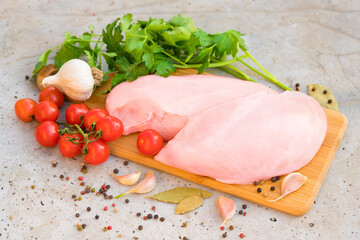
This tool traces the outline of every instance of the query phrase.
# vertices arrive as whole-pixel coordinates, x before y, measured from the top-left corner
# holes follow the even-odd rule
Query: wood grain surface
[[[268,202],[267,200],[273,199],[277,197],[281,194],[280,187],[283,176],[279,182],[273,183],[269,180],[262,186],[226,184],[207,177],[197,175],[165,165],[156,161],[151,157],[145,156],[139,153],[136,146],[136,139],[138,134],[132,134],[128,136],[123,136],[116,141],[109,143],[111,154],[160,170],[185,179],[250,201],[293,215],[302,215],[310,210],[328,170],[346,129],[347,123],[345,116],[332,110],[324,109],[327,117],[328,126],[326,137],[320,149],[310,163],[298,171],[308,177],[307,183],[297,191],[276,202]],[[104,108],[106,96],[102,95],[97,96],[96,94],[104,91],[109,88],[111,82],[107,81],[104,85],[97,89],[90,99],[84,103],[92,108],[97,107]],[[173,75],[179,75],[196,74],[197,70],[189,69],[185,70],[179,69]],[[263,189],[262,193],[256,193],[259,186]],[[270,186],[276,186],[275,191],[270,191]],[[262,196],[265,191],[269,195],[266,197]],[[111,79],[112,75],[108,77]]]

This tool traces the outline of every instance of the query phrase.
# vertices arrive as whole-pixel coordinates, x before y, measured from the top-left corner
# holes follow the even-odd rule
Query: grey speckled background
[[[71,1],[1,0],[0,5],[0,107],[1,111],[0,126],[1,149],[0,184],[0,239],[115,239],[120,232],[124,239],[178,239],[186,236],[191,239],[220,239],[223,232],[219,230],[221,220],[215,206],[215,200],[222,193],[209,189],[215,196],[205,200],[203,207],[193,212],[180,216],[173,216],[174,206],[149,200],[137,195],[128,196],[130,203],[117,202],[118,213],[113,213],[111,202],[94,195],[85,195],[82,202],[73,202],[71,194],[81,191],[78,178],[81,159],[75,161],[61,157],[57,148],[43,148],[34,140],[34,131],[37,124],[20,122],[14,115],[13,106],[16,100],[26,97],[37,99],[38,91],[32,82],[25,81],[25,75],[30,75],[37,58],[45,50],[61,42],[65,30],[77,34],[85,31],[91,22],[98,30],[114,19],[128,12],[133,13],[136,19],[145,19],[151,16],[169,18],[178,13],[193,17],[195,24],[209,32],[223,31],[232,28],[248,34],[245,38],[250,52],[277,77],[290,86],[299,81],[304,92],[308,83],[318,83],[328,86],[339,101],[340,110],[348,119],[348,128],[314,205],[309,213],[301,217],[295,217],[233,197],[238,206],[248,204],[247,217],[237,215],[228,223],[235,225],[235,230],[228,231],[228,239],[238,239],[241,231],[250,239],[360,239],[360,186],[359,182],[360,162],[359,138],[360,124],[360,0],[265,1],[166,1],[160,0],[120,1]],[[134,163],[124,166],[122,159],[111,157],[104,165],[90,168],[84,182],[98,188],[104,182],[112,185],[109,193],[116,194],[127,189],[116,184],[106,172],[117,166],[122,174],[138,170],[146,172],[148,168]],[[155,171],[159,182],[155,192],[179,186],[200,186],[167,174]],[[167,219],[162,224],[157,220],[143,221],[135,216],[135,212],[150,213],[153,205],[157,208],[155,212]],[[78,221],[89,225],[83,232],[77,232],[75,225]],[[114,230],[103,232],[101,228],[111,224]],[[59,174],[71,177],[69,181],[60,181]],[[50,165],[54,159],[60,164],[55,169]],[[141,232],[136,229],[139,223],[145,227]],[[109,205],[109,212],[101,210],[105,205]],[[186,228],[180,227],[184,221],[189,221]],[[91,213],[85,210],[88,205],[92,208]],[[100,215],[100,220],[93,220],[96,214]],[[75,218],[76,211],[81,214],[80,218]],[[35,189],[29,188],[33,184],[37,185]],[[276,218],[276,222],[269,219]]]

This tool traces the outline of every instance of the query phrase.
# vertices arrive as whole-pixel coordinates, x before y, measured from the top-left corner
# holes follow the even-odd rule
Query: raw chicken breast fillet
[[[217,105],[191,117],[183,129],[155,156],[155,160],[163,163],[192,173],[211,177],[221,182],[233,184],[247,184],[296,171],[310,162],[317,152],[324,140],[327,128],[327,121],[324,111],[314,99],[302,93],[288,91],[281,94],[270,94],[266,92],[261,92],[243,97],[239,97]]]
[[[260,84],[220,76],[204,75],[170,76],[166,78],[154,75],[147,75],[139,78],[132,82],[125,82],[118,85],[111,91],[106,100],[106,108],[109,114],[121,119],[124,125],[124,135],[150,128],[159,132],[165,140],[170,140],[183,128],[190,117],[204,110],[229,100],[263,91],[273,95],[278,93]]]

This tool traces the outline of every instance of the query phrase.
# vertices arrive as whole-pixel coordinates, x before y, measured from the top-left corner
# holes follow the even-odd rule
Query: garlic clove
[[[137,172],[136,172],[121,176],[117,176],[109,172],[115,180],[116,180],[120,183],[124,185],[133,185],[137,183],[141,176],[141,172],[139,171]]]
[[[138,185],[126,192],[119,195],[115,197],[115,199],[120,198],[121,198],[126,195],[132,193],[137,193],[141,194],[143,193],[147,193],[151,191],[155,188],[156,184],[156,177],[153,172],[154,171],[150,171],[146,173],[145,177]]]
[[[236,211],[236,206],[235,202],[231,199],[223,196],[221,196],[217,199],[216,204],[217,208],[220,213],[221,214],[224,221],[223,221],[222,225],[224,225],[226,221],[232,218]]]
[[[282,194],[277,199],[271,200],[267,200],[270,202],[274,202],[279,200],[289,194],[297,190],[306,183],[307,179],[308,178],[300,173],[289,173],[283,180],[281,186],[281,190]]]
[[[66,62],[59,70],[55,75],[49,76],[42,80],[41,85],[45,87],[52,86],[57,88],[64,93],[67,97],[76,101],[86,101],[92,94],[95,82],[92,73],[90,66],[85,61],[77,59],[73,59]]]

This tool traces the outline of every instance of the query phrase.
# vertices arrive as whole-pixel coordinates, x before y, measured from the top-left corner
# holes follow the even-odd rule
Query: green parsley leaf
[[[51,52],[51,50],[48,50],[43,53],[42,53],[38,59],[38,61],[34,68],[33,72],[33,76],[30,78],[34,78],[37,73],[39,73],[42,68],[45,67],[48,59],[48,57]]]
[[[80,57],[83,52],[83,50],[69,43],[64,43],[60,49],[56,54],[55,58],[54,59],[55,63],[55,67],[59,68],[66,62],[72,59],[75,59]]]
[[[191,32],[185,28],[183,27],[175,27],[174,30],[170,31],[167,31],[163,33],[164,40],[170,45],[173,46],[178,47],[177,42],[180,41],[185,41],[189,40],[191,36]]]
[[[155,19],[150,21],[149,25],[147,25],[146,29],[152,31],[158,32],[162,31],[167,30],[172,27],[170,26],[172,25],[170,25],[166,23],[165,23],[163,19]]]
[[[123,16],[122,21],[120,25],[121,25],[121,30],[124,32],[126,32],[130,26],[132,22],[133,18],[132,20],[132,14],[127,14]]]
[[[143,76],[149,74],[149,70],[147,68],[144,64],[133,64],[129,66],[125,72],[116,74],[114,78],[111,81],[111,86],[112,88],[119,84],[120,83],[127,81],[132,81],[136,79],[141,76]]]
[[[175,72],[175,67],[173,66],[173,62],[167,58],[167,57],[162,54],[156,54],[155,57],[155,61],[151,69],[150,70],[151,73],[156,73],[154,74],[166,77],[172,74],[171,73],[171,72]]]
[[[95,65],[95,61],[94,56],[88,51],[86,50],[84,51],[88,59],[88,63],[90,67],[94,67]]]
[[[175,16],[169,20],[169,23],[173,25],[174,26],[180,27],[184,27],[186,29],[191,33],[196,31],[196,27],[195,29],[193,21],[191,17],[182,17],[182,15],[181,14],[177,14],[179,15]]]
[[[239,50],[239,46],[242,49],[246,49],[244,42],[244,40],[240,37],[244,35],[239,32],[234,30],[229,30],[225,32],[214,36],[214,43],[216,43],[217,44],[215,49],[216,56],[222,56],[224,52],[228,55],[231,54],[235,58]]]
[[[107,25],[105,29],[104,28],[102,33],[103,41],[106,45],[107,50],[111,52],[119,53],[119,54],[123,52],[123,46],[120,44],[123,38],[122,34],[121,33],[120,27],[118,26],[118,22],[120,19],[118,18],[113,22]]]

